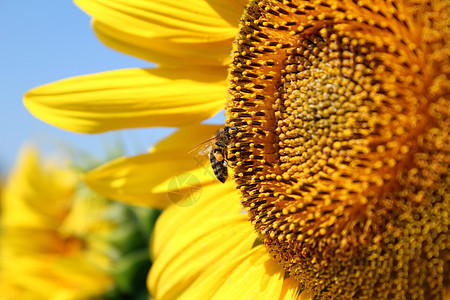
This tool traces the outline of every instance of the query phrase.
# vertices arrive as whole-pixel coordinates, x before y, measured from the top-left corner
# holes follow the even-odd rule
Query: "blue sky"
[[[140,129],[93,135],[88,135],[73,133],[51,126],[33,117],[22,105],[22,96],[27,90],[39,85],[68,77],[122,68],[151,67],[150,63],[118,52],[106,47],[98,41],[90,26],[90,17],[70,1],[8,1],[0,0],[0,7],[0,63],[1,103],[0,118],[1,122],[0,131],[1,144],[0,149],[0,173],[5,174],[11,167],[21,145],[27,141],[37,141],[43,145],[50,145],[55,139],[71,143],[101,157],[104,153],[104,144],[118,135],[124,138],[128,146],[128,155],[144,151],[152,144],[163,136],[169,133],[172,129]],[[217,117],[216,121],[223,121],[223,117]]]

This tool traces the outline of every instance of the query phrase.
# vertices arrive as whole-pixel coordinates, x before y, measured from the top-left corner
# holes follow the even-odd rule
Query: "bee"
[[[205,142],[203,146],[198,153],[201,155],[207,154],[209,151],[209,158],[211,166],[216,177],[219,181],[223,183],[227,180],[228,174],[228,159],[229,161],[227,148],[232,138],[231,132],[236,129],[233,127],[225,127],[217,131],[215,137]]]

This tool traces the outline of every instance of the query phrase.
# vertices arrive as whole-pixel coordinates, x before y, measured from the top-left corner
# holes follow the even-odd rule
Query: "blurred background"
[[[22,101],[23,93],[32,88],[47,83],[69,77],[123,68],[152,67],[151,63],[120,53],[105,46],[99,42],[90,26],[90,17],[82,11],[71,1],[12,1],[0,0],[0,85],[1,89],[0,130],[0,174],[3,178],[11,167],[21,145],[25,142],[38,142],[45,152],[51,151],[52,145],[64,143],[78,147],[101,158],[105,159],[105,149],[117,142],[124,144],[127,156],[146,151],[150,145],[175,130],[168,128],[123,130],[118,132],[90,135],[73,133],[49,125],[31,115],[24,107]],[[214,122],[223,122],[224,118],[218,115]]]

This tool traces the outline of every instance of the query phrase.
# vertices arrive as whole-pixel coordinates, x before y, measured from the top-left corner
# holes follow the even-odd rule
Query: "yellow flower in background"
[[[131,228],[136,226],[130,217],[128,209],[121,204],[112,202],[80,186],[80,173],[67,163],[56,157],[41,162],[37,149],[29,146],[24,148],[15,167],[2,192],[0,226],[0,292],[2,299],[114,299],[118,295],[126,295],[128,283],[120,272],[127,266],[129,275],[134,274],[136,268],[126,261],[130,249],[136,249],[138,245],[146,254],[148,243],[140,244],[144,237],[137,238],[132,236],[141,233]],[[138,262],[148,269],[148,259],[142,259]],[[115,244],[129,242],[126,246]],[[145,282],[141,280],[142,288]]]
[[[343,299],[440,298],[449,285],[449,200],[448,196],[449,154],[449,4],[444,1],[281,1],[195,0],[179,2],[169,1],[81,1],[76,3],[92,16],[94,29],[101,41],[117,50],[157,63],[156,69],[121,70],[67,79],[31,90],[25,97],[25,104],[33,114],[54,125],[74,131],[92,133],[125,128],[161,126],[179,127],[178,131],[139,156],[114,160],[88,173],[85,180],[93,189],[106,196],[129,203],[166,209],[159,220],[152,240],[151,253],[154,263],[148,279],[149,290],[156,299],[262,299],[333,298]],[[220,126],[199,124],[226,106],[227,125],[234,128],[228,152],[235,182],[219,183],[203,159],[199,160],[189,151],[211,137]]]
[[[0,256],[0,289],[3,299],[61,299],[92,298],[103,294],[113,286],[113,279],[107,272],[112,263],[104,237],[117,225],[110,220],[106,220],[107,202],[98,196],[85,197],[76,193],[78,181],[77,174],[66,167],[58,165],[56,161],[49,161],[41,165],[37,151],[32,148],[26,148],[21,155],[19,162],[3,190],[0,241],[2,250]]]

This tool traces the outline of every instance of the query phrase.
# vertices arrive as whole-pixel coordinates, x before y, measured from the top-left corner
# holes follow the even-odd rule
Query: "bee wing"
[[[199,146],[199,150],[197,151],[198,155],[206,155],[210,153],[212,149],[212,143],[207,143],[209,144],[206,144]]]
[[[213,142],[215,139],[215,137],[214,137],[200,144],[188,152],[191,153],[196,153],[199,155],[205,155],[212,151]]]

